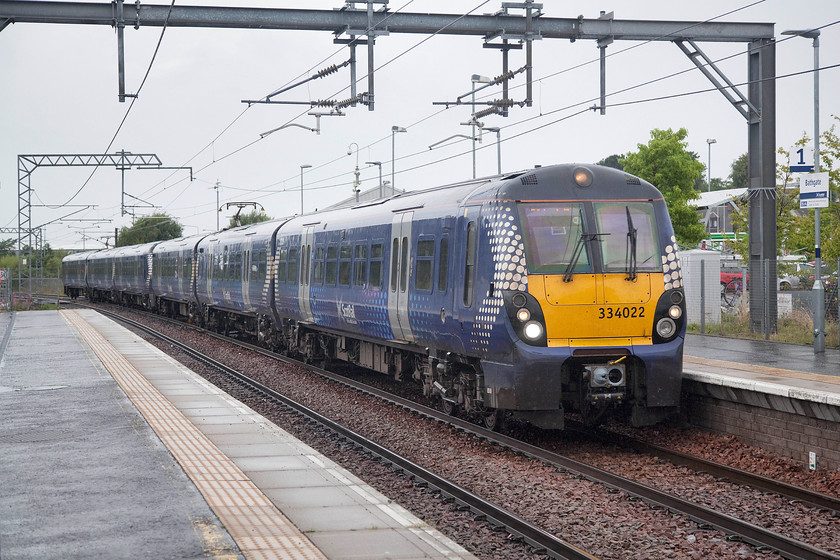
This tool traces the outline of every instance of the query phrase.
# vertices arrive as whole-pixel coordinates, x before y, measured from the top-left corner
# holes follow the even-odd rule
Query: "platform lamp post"
[[[708,147],[708,163],[707,172],[708,192],[712,191],[711,190],[711,145],[716,143],[716,139],[710,139],[712,138],[706,140]]]
[[[301,203],[300,214],[303,215],[304,211],[304,169],[313,167],[309,164],[301,164],[300,167],[300,191]]]
[[[812,291],[814,298],[814,353],[823,353],[825,349],[825,306],[824,287],[821,280],[820,218],[820,209],[818,206],[815,210],[815,279]],[[820,169],[819,138],[819,44],[820,30],[815,28],[810,30],[787,30],[782,32],[783,35],[799,36],[813,39],[814,59],[814,173],[818,173]]]
[[[395,191],[395,173],[394,169],[395,163],[395,134],[399,132],[403,133],[408,132],[406,128],[394,125],[391,129],[392,135],[392,150],[391,173],[391,194],[393,195]]]
[[[379,197],[380,199],[384,197],[383,191],[382,172],[382,161],[367,161],[366,164],[369,165],[376,165],[379,169]]]
[[[498,127],[484,127],[483,130],[490,132],[495,132],[497,137],[497,172],[500,176],[502,172],[501,161],[500,133],[501,129]]]

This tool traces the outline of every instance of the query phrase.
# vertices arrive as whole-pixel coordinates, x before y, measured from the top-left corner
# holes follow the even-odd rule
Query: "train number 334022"
[[[645,307],[629,306],[623,307],[600,307],[598,318],[601,319],[626,318],[641,318],[645,317]]]

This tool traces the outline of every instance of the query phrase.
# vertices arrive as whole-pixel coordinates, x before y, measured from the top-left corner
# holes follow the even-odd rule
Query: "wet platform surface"
[[[309,447],[124,328],[93,311],[0,313],[0,346],[7,340],[0,362],[0,411],[0,556],[3,560],[38,558],[194,558],[312,560],[456,559],[475,560],[467,551],[324,456]]]
[[[684,350],[684,355],[754,365],[840,377],[840,351],[836,348],[828,348],[822,353],[815,354],[812,346],[781,343],[762,340],[748,340],[696,334],[687,334]]]
[[[227,559],[243,558],[211,509],[108,372],[57,312],[0,313],[0,343],[8,341],[0,358],[0,518],[0,557],[4,560],[57,558],[68,559],[110,558]]]

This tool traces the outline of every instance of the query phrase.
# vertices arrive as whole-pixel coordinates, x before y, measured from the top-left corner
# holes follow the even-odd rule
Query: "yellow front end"
[[[657,302],[664,291],[664,285],[661,273],[641,273],[633,280],[628,280],[626,274],[575,274],[569,282],[563,282],[563,275],[529,275],[529,293],[540,302],[544,315],[548,347],[578,347],[648,345],[652,344],[655,311]]]

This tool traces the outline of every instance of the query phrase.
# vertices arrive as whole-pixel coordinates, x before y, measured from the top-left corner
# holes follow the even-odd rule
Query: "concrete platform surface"
[[[198,558],[367,559],[474,558],[462,548],[349,473],[119,325],[93,311],[79,311],[18,313],[5,323],[0,315],[0,343],[5,329],[11,334],[5,355],[0,362],[0,487],[0,558]]]
[[[9,341],[0,359],[0,557],[4,560],[61,558],[66,559],[110,558],[231,559],[243,557],[199,492],[109,374],[57,311],[0,313],[0,330],[5,326]]]

